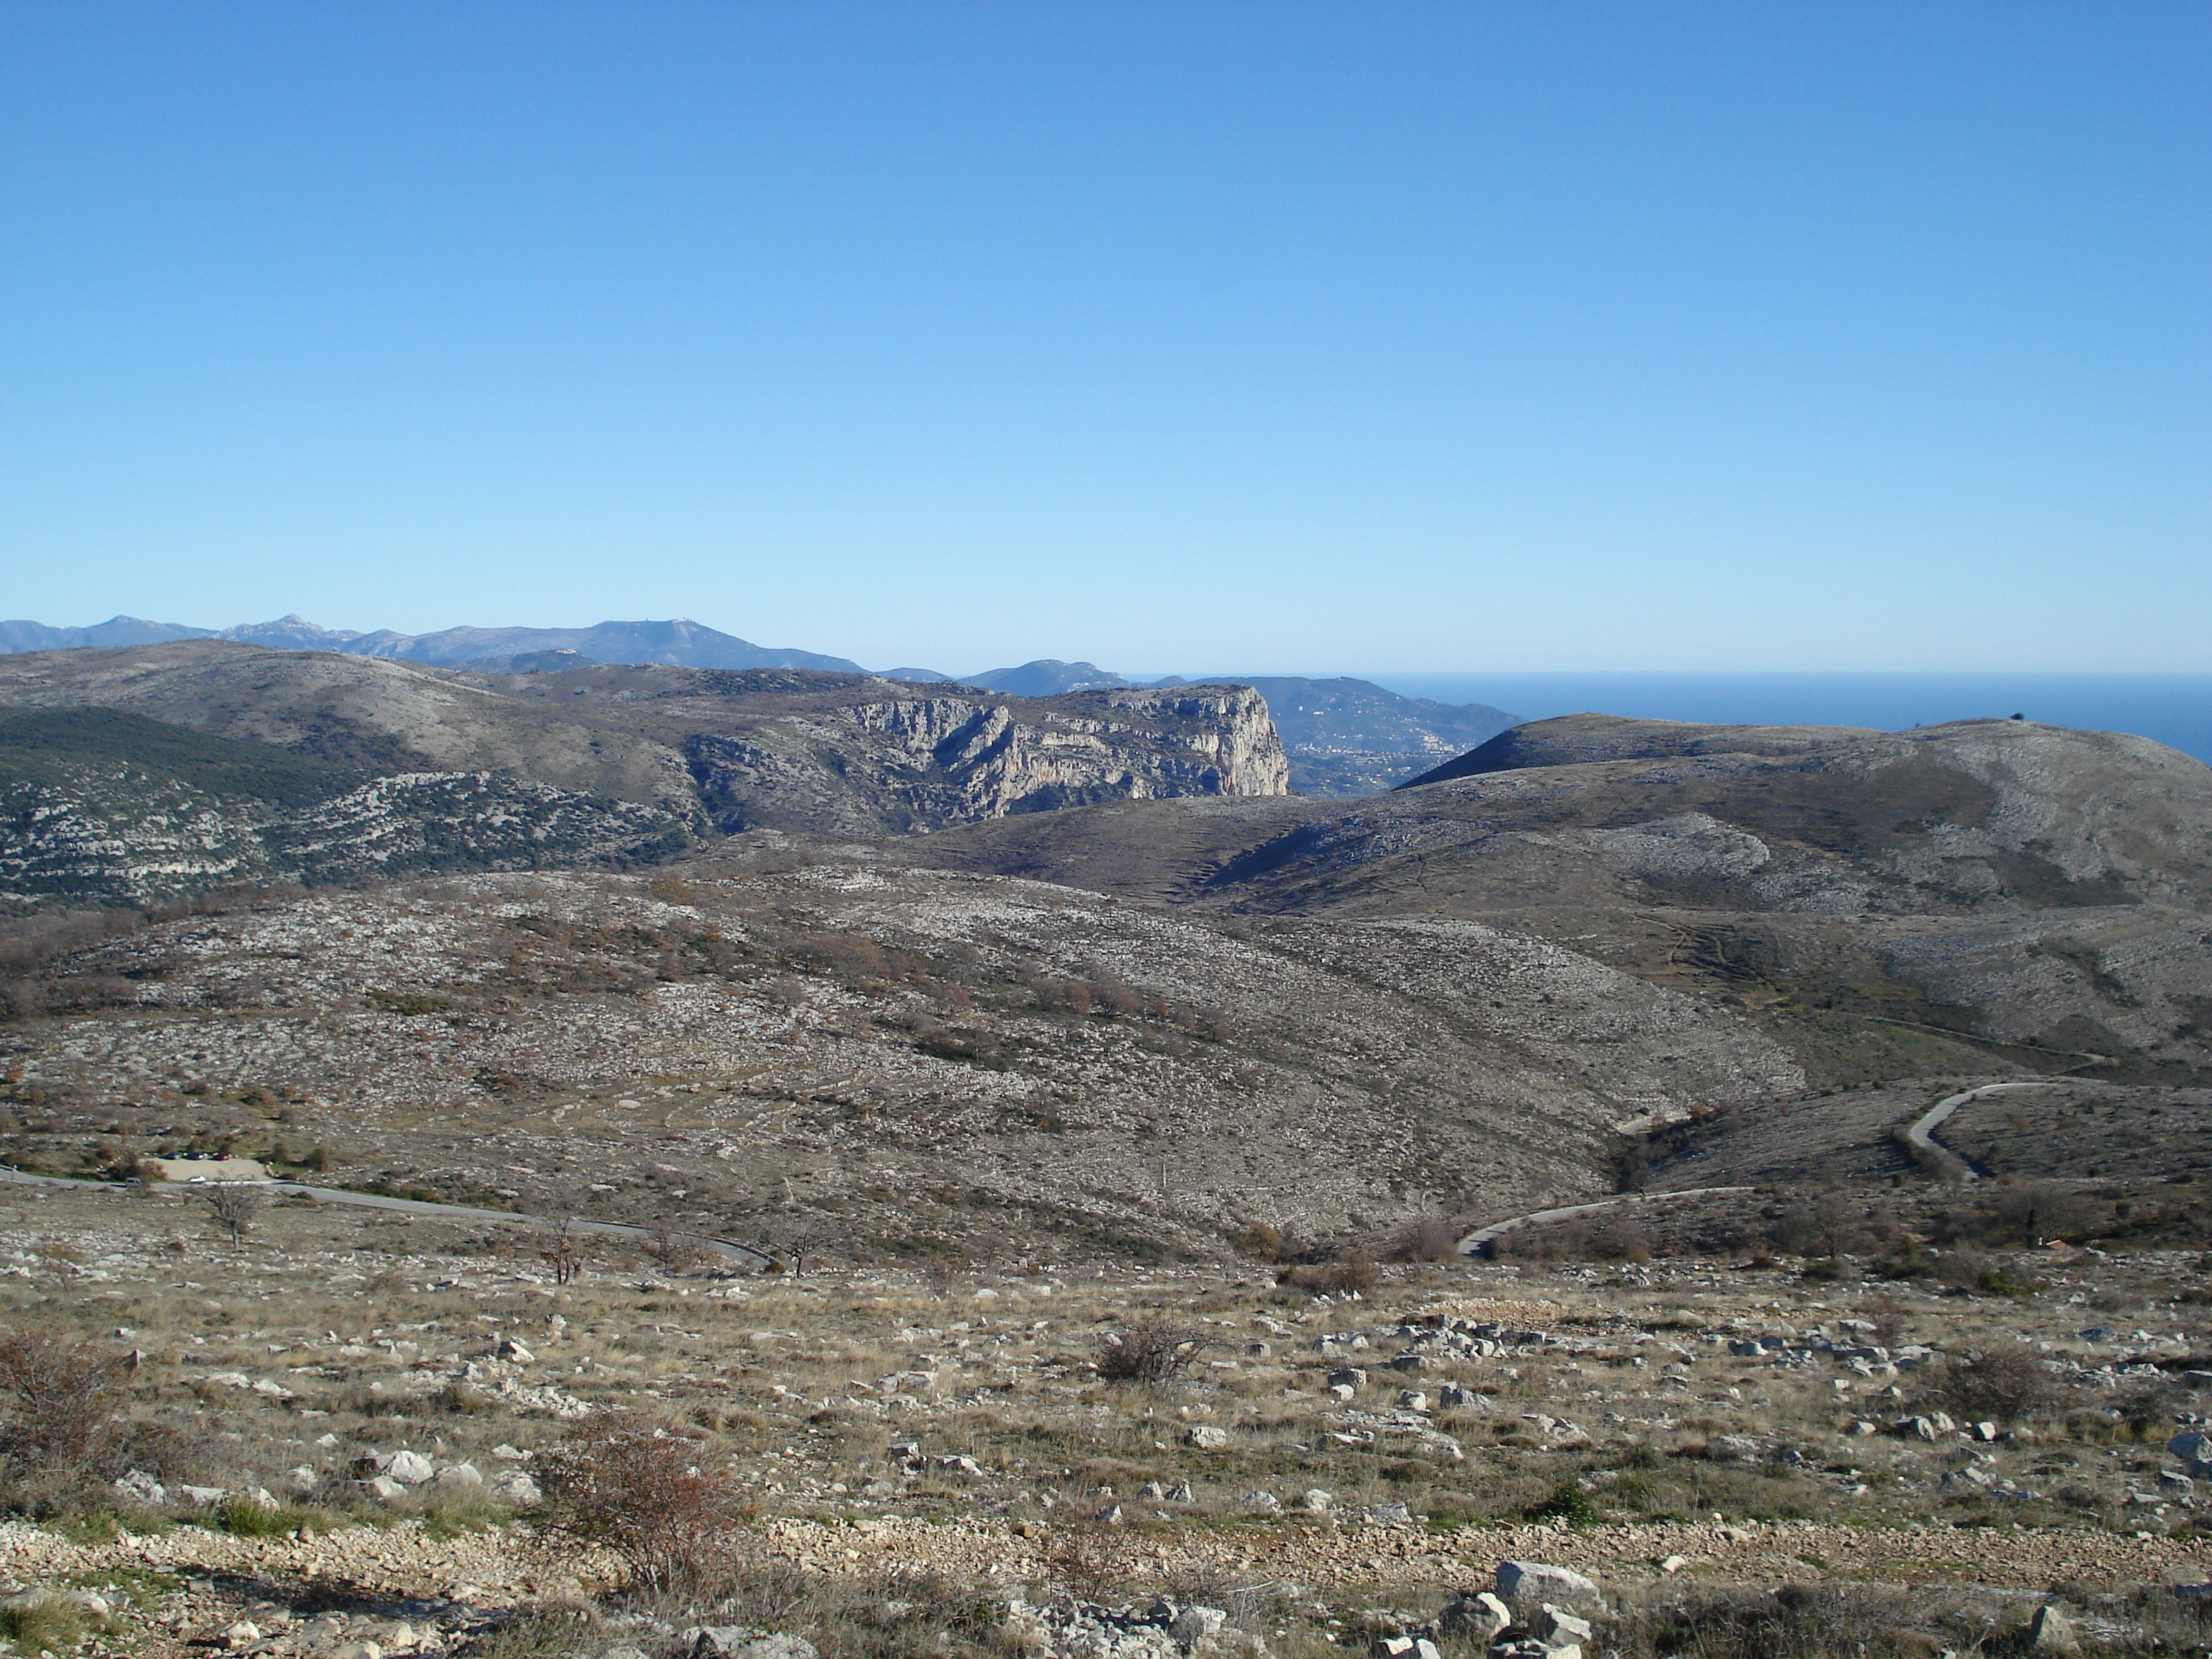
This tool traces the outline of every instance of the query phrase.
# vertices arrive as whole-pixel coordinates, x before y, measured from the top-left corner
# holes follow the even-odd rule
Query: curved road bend
[[[1583,1204],[1543,1210],[1493,1223],[1461,1239],[1455,1249],[1462,1255],[1477,1253],[1502,1234],[1528,1224],[1547,1223],[1596,1212],[1622,1203],[1658,1201],[1702,1195],[1753,1191],[1748,1186],[1725,1186],[1638,1194],[1625,1194]],[[2004,1081],[1980,1085],[1946,1097],[1913,1122],[1907,1130],[1908,1139],[1917,1146],[1955,1158],[1960,1156],[1931,1139],[1932,1131],[1966,1103],[1987,1094],[2021,1088],[2063,1086],[2054,1079]],[[1979,1176],[1960,1158],[1966,1180],[1978,1179]]]
[[[1625,1204],[1647,1204],[1703,1195],[1749,1192],[1754,1188],[1741,1185],[1714,1187],[1655,1193],[1622,1194],[1579,1205],[1552,1208],[1514,1217],[1482,1228],[1462,1239],[1455,1248],[1458,1254],[1471,1255],[1480,1252],[1501,1235],[1528,1224],[1541,1224],[1592,1213]]]
[[[1963,1180],[1978,1180],[1981,1176],[1962,1156],[1932,1139],[1932,1132],[1963,1105],[1983,1096],[2000,1091],[2025,1088],[2064,1086],[2057,1081],[2039,1079],[2005,1081],[1980,1085],[1942,1099],[1908,1127],[1906,1139],[1917,1147],[1945,1154],[1960,1161]]]
[[[321,1200],[429,1215],[451,1219],[469,1219],[531,1224],[551,1230],[564,1224],[560,1218],[314,1187],[282,1180],[248,1183],[289,1195],[305,1195]],[[35,1175],[0,1168],[0,1181],[63,1187],[80,1190],[90,1188],[122,1192],[134,1190],[129,1183],[103,1182]],[[721,1239],[703,1237],[702,1242],[726,1259],[755,1268],[768,1266],[774,1258],[750,1247]],[[651,1231],[639,1225],[570,1218],[565,1224],[574,1231],[611,1236],[642,1238],[651,1237]],[[191,1185],[172,1186],[170,1189],[190,1196]]]

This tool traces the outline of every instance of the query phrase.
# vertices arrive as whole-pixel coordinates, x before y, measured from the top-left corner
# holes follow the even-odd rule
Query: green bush
[[[86,1634],[87,1613],[82,1607],[55,1595],[44,1595],[20,1604],[0,1606],[0,1631],[25,1652],[49,1651],[61,1653],[71,1650]]]
[[[1595,1524],[1601,1519],[1594,1500],[1575,1479],[1571,1478],[1561,1482],[1542,1501],[1524,1510],[1524,1517],[1532,1521],[1564,1519],[1574,1527]]]
[[[236,1536],[258,1538],[288,1536],[295,1532],[328,1532],[337,1529],[331,1516],[319,1510],[281,1504],[267,1504],[248,1498],[238,1497],[227,1499],[217,1510],[216,1517],[224,1530]]]

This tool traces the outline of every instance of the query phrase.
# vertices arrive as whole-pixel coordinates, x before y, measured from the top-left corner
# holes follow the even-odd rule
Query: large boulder
[[[1568,1607],[1596,1607],[1602,1605],[1602,1594],[1595,1582],[1572,1569],[1553,1564],[1509,1559],[1501,1562],[1496,1571],[1496,1595],[1516,1611],[1532,1608],[1547,1601]]]
[[[2027,1651],[2036,1654],[2069,1656],[2080,1653],[2081,1641],[2074,1624],[2061,1607],[2046,1602],[2038,1608],[2027,1632]]]
[[[1439,1650],[1434,1643],[1426,1638],[1411,1635],[1378,1637],[1370,1645],[1368,1659],[1441,1659]]]
[[[1511,1609],[1492,1592],[1484,1591],[1470,1595],[1463,1594],[1445,1605],[1437,1620],[1438,1634],[1449,1638],[1487,1644],[1514,1621]]]
[[[169,1498],[167,1488],[154,1476],[142,1470],[132,1469],[112,1483],[118,1497],[131,1503],[153,1507],[165,1504]]]
[[[1228,1623],[1228,1613],[1224,1610],[1193,1605],[1182,1607],[1176,1612],[1169,1626],[1169,1633],[1175,1641],[1186,1647],[1194,1646],[1202,1639],[1219,1633]]]

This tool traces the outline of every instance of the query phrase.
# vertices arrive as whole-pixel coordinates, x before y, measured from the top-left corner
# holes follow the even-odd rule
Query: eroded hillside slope
[[[2212,1060],[2212,769],[2145,739],[2005,721],[1972,721],[1896,735],[1814,728],[1698,727],[1578,716],[1519,728],[1485,745],[1480,768],[1370,801],[1133,804],[1030,823],[976,826],[930,845],[930,859],[1247,914],[1467,917],[1562,940],[1642,976],[1726,1000],[1756,1014],[1825,1079],[1972,1069],[2008,1056],[2041,1066],[2118,1057],[2137,1074],[2184,1079]]]
[[[729,1231],[771,1216],[815,1217],[897,1248],[956,1249],[979,1233],[1203,1255],[1253,1219],[1307,1234],[1393,1225],[1476,1192],[1485,1206],[1607,1190],[1613,1122],[1700,1103],[1753,1101],[1803,1085],[1790,1058],[1739,1016],[1621,975],[1572,951],[1459,920],[1224,921],[1001,878],[901,869],[864,857],[774,872],[748,868],[741,849],[662,876],[483,876],[322,896],[167,922],[89,949],[50,969],[54,1005],[89,1011],[0,1029],[12,1099],[26,1128],[9,1156],[54,1167],[231,1138],[240,1151],[326,1149],[334,1174],[532,1209],[571,1203],[599,1214]]]

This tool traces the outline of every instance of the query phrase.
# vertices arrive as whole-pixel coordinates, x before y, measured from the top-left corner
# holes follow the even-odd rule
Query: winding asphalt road
[[[320,1200],[451,1218],[526,1224],[555,1231],[565,1224],[559,1218],[321,1188],[282,1180],[247,1183],[287,1195],[304,1195]],[[36,1175],[0,1167],[0,1181],[82,1189],[92,1188],[120,1192],[135,1190],[131,1183],[94,1182]],[[720,1239],[705,1238],[702,1242],[726,1259],[756,1270],[771,1265],[773,1257],[750,1247]],[[570,1218],[565,1224],[571,1231],[634,1238],[651,1237],[650,1230],[637,1225]],[[187,1196],[198,1189],[188,1183],[168,1188]]]
[[[1490,1224],[1464,1237],[1455,1247],[1459,1255],[1474,1255],[1486,1249],[1499,1236],[1526,1225],[1546,1223],[1597,1212],[1623,1205],[1641,1206],[1703,1195],[1748,1192],[1753,1189],[1747,1186],[1723,1186],[1667,1192],[1624,1194],[1579,1205],[1557,1207],[1524,1214]]]
[[[1499,1236],[1521,1227],[1596,1213],[1625,1204],[1650,1203],[1704,1195],[1753,1191],[1748,1186],[1725,1186],[1638,1194],[1626,1194],[1579,1205],[1552,1208],[1514,1217],[1488,1225],[1461,1239],[1455,1249],[1463,1255],[1481,1253]],[[1932,1132],[1966,1103],[1988,1094],[2024,1088],[2063,1086],[2058,1081],[2040,1079],[2005,1081],[1979,1085],[1942,1099],[1908,1127],[1907,1137],[1914,1145],[1958,1159],[1966,1181],[1980,1178],[1963,1158],[1932,1139]]]
[[[1945,1154],[1959,1161],[1964,1180],[1979,1180],[1980,1176],[1962,1156],[1932,1139],[1932,1132],[1961,1107],[1974,1099],[1996,1092],[2026,1088],[2063,1086],[2053,1080],[2017,1080],[1988,1084],[1957,1093],[1941,1100],[1907,1128],[1907,1139],[1918,1147]]]

